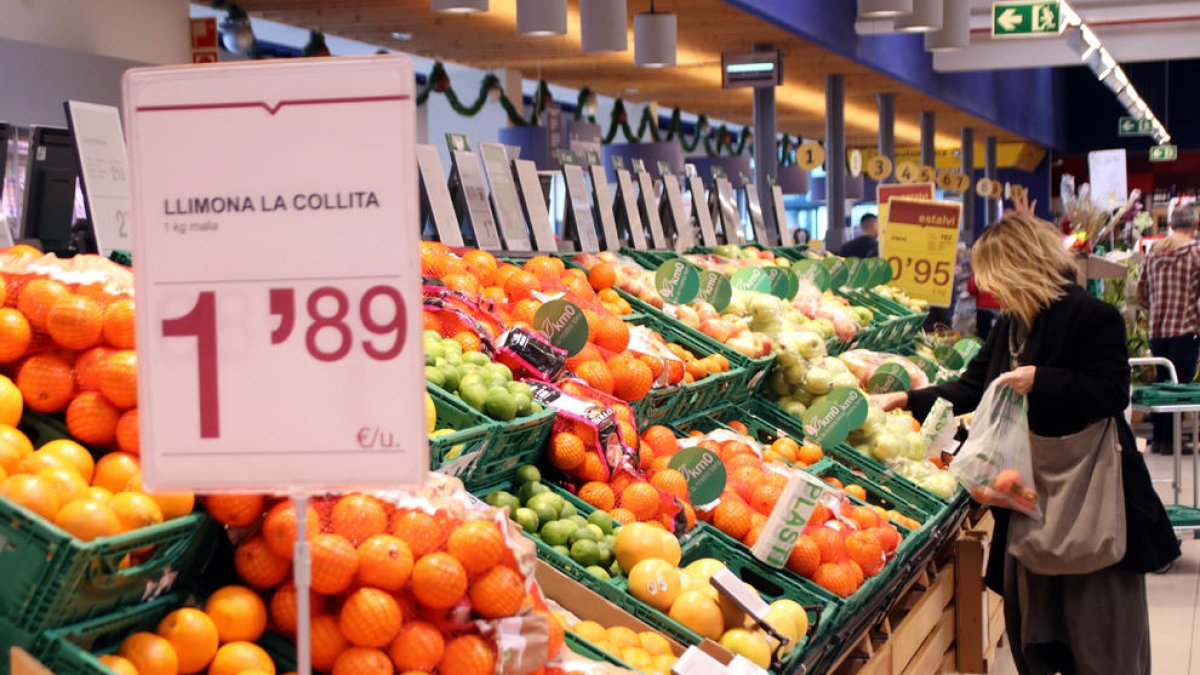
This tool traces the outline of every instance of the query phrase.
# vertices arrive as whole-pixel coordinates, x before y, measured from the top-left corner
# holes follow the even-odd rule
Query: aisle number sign
[[[888,224],[881,240],[882,254],[892,267],[893,277],[891,284],[900,288],[915,298],[924,300],[935,306],[948,307],[951,301],[962,208],[960,203],[909,199],[891,199]]]
[[[123,85],[131,164],[142,464],[146,486],[161,489],[275,491],[398,486],[423,482],[428,469],[422,346],[414,76],[411,62],[403,55],[127,70]]]

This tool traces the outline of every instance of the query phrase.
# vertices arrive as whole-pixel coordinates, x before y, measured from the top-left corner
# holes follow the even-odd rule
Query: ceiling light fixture
[[[391,35],[392,39],[402,41],[406,41],[410,40],[414,37],[411,33],[403,32],[393,32]]]
[[[236,4],[230,4],[227,8],[226,16],[220,25],[220,32],[223,45],[227,51],[237,54],[244,54],[252,48],[255,38],[252,30],[250,18],[246,12]]]
[[[517,0],[517,33],[526,36],[547,36],[564,35],[567,31],[567,0]]]
[[[466,14],[467,13],[487,12],[489,8],[489,4],[488,0],[432,0],[432,11],[437,12]]]
[[[622,52],[628,49],[628,17],[626,0],[580,0],[579,9],[582,37],[581,43],[583,53]]]
[[[909,15],[898,17],[895,21],[895,30],[899,32],[914,33],[925,33],[941,29],[943,22],[943,0],[913,0],[913,10]]]
[[[970,43],[970,4],[959,0],[943,0],[942,28],[925,33],[924,46],[927,51],[949,51],[968,47]]]
[[[676,65],[677,19],[674,13],[659,13],[655,11],[655,2],[651,0],[649,13],[638,13],[634,18],[635,48],[635,64],[640,67],[655,68],[672,67]]]
[[[858,19],[865,19],[890,18],[906,15],[912,13],[915,0],[858,0]]]

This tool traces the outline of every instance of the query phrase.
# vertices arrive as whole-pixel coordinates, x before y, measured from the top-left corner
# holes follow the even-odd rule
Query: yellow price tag
[[[920,181],[920,167],[912,162],[900,162],[896,167],[896,177],[898,181],[903,184],[908,184],[915,183]]]
[[[888,223],[881,241],[882,254],[891,266],[893,273],[892,285],[897,286],[913,297],[926,301],[935,306],[948,307],[952,298],[959,231],[962,210],[961,203],[892,198],[889,205]]]
[[[936,179],[936,170],[931,166],[921,166],[919,170],[919,178],[918,182],[929,183],[934,183]]]
[[[881,155],[875,155],[866,161],[865,173],[872,180],[877,181],[881,181],[891,174],[892,168],[892,162],[887,156]]]

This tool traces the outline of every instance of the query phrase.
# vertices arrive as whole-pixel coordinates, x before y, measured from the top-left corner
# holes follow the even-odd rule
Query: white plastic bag
[[[982,503],[1011,509],[1039,519],[1042,515],[1033,479],[1026,399],[1009,387],[993,382],[986,390],[974,415],[969,438],[948,469],[970,492],[973,498]]]

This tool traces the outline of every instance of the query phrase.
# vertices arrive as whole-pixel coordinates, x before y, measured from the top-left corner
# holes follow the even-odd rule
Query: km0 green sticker
[[[732,295],[732,286],[728,277],[721,273],[713,270],[702,270],[699,275],[699,292],[696,298],[712,305],[718,312],[722,311],[729,305]]]
[[[839,288],[845,285],[849,276],[846,261],[842,258],[834,256],[829,256],[819,262],[829,271],[830,277],[830,288]]]
[[[771,279],[771,294],[782,299],[791,300],[795,295],[799,287],[799,282],[796,274],[789,269],[773,266],[763,268],[764,273]]]
[[[736,290],[745,291],[755,291],[763,293],[770,293],[772,289],[772,280],[761,268],[755,267],[747,267],[737,271],[732,275],[731,280],[732,287]]]
[[[862,288],[866,287],[870,284],[872,272],[872,267],[867,259],[858,259],[850,258],[847,263],[852,263],[850,266],[850,277],[847,286],[854,288]]]
[[[681,472],[687,481],[689,500],[696,506],[706,505],[717,500],[725,488],[727,480],[725,467],[719,456],[710,450],[698,446],[678,451],[669,461],[668,466]]]
[[[867,259],[866,264],[869,269],[869,276],[868,287],[873,287],[886,284],[890,282],[892,278],[892,270],[890,264],[881,257]]]
[[[534,319],[534,327],[548,338],[551,344],[566,351],[569,356],[575,355],[587,344],[589,333],[586,318],[580,308],[567,300],[555,299],[544,304],[536,311]]]
[[[905,368],[899,364],[892,362],[882,364],[870,378],[867,383],[867,391],[871,394],[879,394],[908,391],[911,386],[911,378]]]
[[[976,337],[968,337],[960,340],[953,345],[953,349],[962,356],[964,366],[976,357],[981,350],[983,345],[982,341]]]
[[[793,264],[793,270],[801,282],[814,286],[822,292],[832,287],[831,271],[822,264],[812,260],[803,260]]]
[[[851,432],[864,424],[868,414],[868,405],[865,395],[855,387],[835,387],[829,394],[813,403],[802,417],[805,437],[827,450],[843,442]]]
[[[966,362],[961,353],[951,346],[942,345],[934,349],[934,353],[937,360],[942,366],[950,370],[957,371],[963,368]]]
[[[674,258],[662,264],[654,274],[654,287],[660,297],[673,305],[680,305],[688,303],[696,299],[696,293],[700,292],[700,274],[692,264],[680,258]]]

